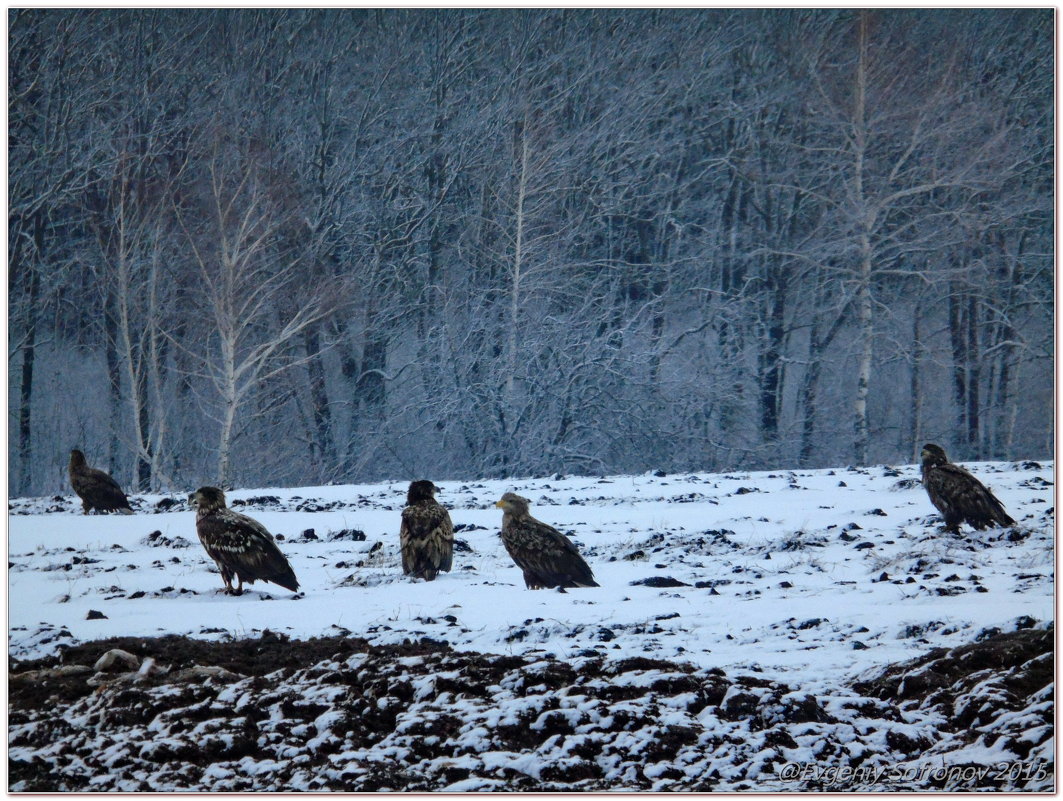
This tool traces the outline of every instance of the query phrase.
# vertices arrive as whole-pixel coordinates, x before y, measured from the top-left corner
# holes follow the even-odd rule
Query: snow
[[[118,691],[89,692],[64,715],[78,726],[53,740],[45,736],[49,709],[23,711],[9,733],[12,757],[23,772],[39,758],[59,774],[72,764],[86,777],[101,765],[114,775],[91,777],[97,790],[437,789],[465,792],[520,788],[787,790],[993,787],[1043,789],[1052,786],[1051,685],[1012,706],[1005,687],[1044,675],[1045,652],[1005,675],[997,668],[962,675],[951,701],[929,702],[925,682],[940,665],[907,665],[889,699],[855,684],[882,675],[883,667],[1006,632],[1043,636],[1054,615],[1053,463],[970,464],[1019,522],[1015,527],[949,535],[919,485],[916,465],[752,473],[549,478],[508,481],[436,482],[458,530],[453,572],[427,583],[401,574],[397,531],[406,483],[235,491],[229,502],[273,531],[301,581],[300,593],[261,583],[230,597],[195,536],[194,516],[179,496],[140,496],[133,516],[83,516],[74,497],[14,499],[9,510],[10,655],[18,660],[53,655],[63,646],[104,637],[176,634],[215,640],[349,636],[381,646],[415,643],[414,653],[372,649],[259,676],[147,682],[141,688],[161,709],[146,721],[133,714],[120,737],[97,725]],[[570,535],[593,569],[601,588],[528,591],[497,536],[502,514],[493,504],[507,490],[529,496],[533,514]],[[956,731],[947,718],[966,714],[974,722]],[[1000,772],[1024,753],[1020,776]],[[188,755],[218,755],[204,770]]]
[[[401,573],[397,531],[406,483],[241,490],[227,494],[231,506],[258,519],[277,536],[301,583],[299,594],[258,582],[239,597],[222,595],[220,578],[197,542],[193,514],[183,502],[158,513],[161,495],[138,496],[135,516],[82,515],[74,497],[12,500],[9,516],[10,653],[19,659],[47,655],[61,644],[120,635],[151,636],[172,633],[212,639],[242,638],[268,629],[298,638],[349,633],[380,644],[432,638],[462,650],[504,654],[542,654],[573,662],[596,652],[615,659],[643,656],[760,674],[808,689],[972,638],[985,628],[1009,629],[1023,615],[1042,622],[1053,618],[1054,464],[1025,462],[969,464],[1020,523],[1017,528],[947,535],[920,485],[916,465],[750,473],[576,477],[470,482],[436,482],[466,548],[455,552],[453,571],[430,582],[408,579]],[[492,504],[508,490],[531,498],[532,514],[572,536],[594,571],[601,588],[529,592],[497,536],[502,514]],[[364,541],[328,538],[348,529],[364,532]],[[664,576],[687,586],[632,584]],[[90,609],[105,616],[88,620]]]

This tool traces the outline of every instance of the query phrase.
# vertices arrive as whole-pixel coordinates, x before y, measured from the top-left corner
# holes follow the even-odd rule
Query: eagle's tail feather
[[[571,588],[582,588],[601,587],[593,578],[569,578],[568,581],[558,585],[561,586]]]
[[[298,591],[299,585],[293,570],[290,570],[285,573],[274,576],[269,579],[271,581],[293,592]]]

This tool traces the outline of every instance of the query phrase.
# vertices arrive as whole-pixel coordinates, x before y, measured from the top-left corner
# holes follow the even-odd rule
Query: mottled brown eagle
[[[103,512],[117,511],[122,514],[134,514],[127,497],[117,482],[107,472],[89,467],[82,451],[75,449],[70,452],[69,475],[72,487],[82,501],[84,513],[89,515],[91,508]]]
[[[958,533],[961,522],[966,522],[978,531],[993,525],[1003,526],[1015,525],[1015,521],[1007,514],[1001,502],[978,479],[965,469],[948,461],[945,451],[937,444],[925,444],[921,452],[922,466],[922,481],[932,503],[942,513],[947,531]]]
[[[405,574],[432,581],[440,571],[450,572],[452,565],[454,533],[452,521],[447,510],[434,499],[434,493],[439,490],[431,481],[421,480],[410,483],[407,495],[407,505],[401,513],[400,540],[403,570]]]
[[[189,502],[196,510],[196,530],[202,544],[219,569],[227,594],[242,595],[244,582],[252,584],[259,579],[275,583],[294,592],[300,586],[288,561],[278,548],[268,530],[256,520],[227,508],[225,496],[221,489],[206,486],[189,495]],[[238,586],[234,589],[231,582],[234,576],[238,579]]]
[[[530,516],[528,499],[512,493],[505,493],[495,505],[504,511],[501,532],[502,541],[513,560],[523,571],[526,587],[530,589],[553,588],[598,587],[591,570],[574,545],[566,536],[552,527]]]

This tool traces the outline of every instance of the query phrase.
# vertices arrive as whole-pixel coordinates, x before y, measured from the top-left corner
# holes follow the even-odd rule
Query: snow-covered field
[[[39,655],[66,641],[125,635],[186,634],[211,638],[248,636],[266,628],[298,637],[350,632],[381,644],[429,636],[459,648],[496,653],[548,652],[567,658],[587,649],[681,660],[724,669],[753,668],[793,681],[810,682],[917,655],[932,645],[949,645],[989,627],[1005,627],[1020,615],[1048,621],[1053,615],[1053,465],[980,464],[972,466],[1019,522],[1019,536],[1007,530],[969,531],[961,539],[942,532],[913,466],[717,475],[709,474],[440,483],[439,500],[450,509],[459,542],[452,571],[431,583],[406,579],[401,573],[397,532],[406,484],[242,490],[229,493],[230,506],[257,518],[275,534],[302,584],[299,595],[260,581],[239,597],[222,595],[220,578],[197,540],[193,514],[183,502],[153,515],[161,496],[140,496],[137,515],[82,515],[75,498],[15,500],[10,513],[9,567],[11,654],[21,658]],[[567,591],[528,591],[500,542],[497,498],[510,489],[532,499],[532,514],[569,534],[592,567],[602,588]],[[87,620],[91,609],[106,617]]]
[[[576,477],[474,482],[436,482],[458,532],[453,571],[428,584],[401,575],[397,530],[407,483],[245,490],[228,493],[229,505],[258,519],[275,534],[302,584],[298,594],[258,582],[239,597],[222,595],[220,578],[199,544],[184,496],[137,496],[135,516],[82,515],[75,497],[14,499],[9,510],[10,657],[22,660],[44,657],[76,642],[127,635],[142,637],[177,634],[218,641],[260,636],[266,630],[295,638],[341,635],[364,638],[374,645],[445,642],[454,650],[574,663],[648,658],[754,676],[819,697],[892,664],[1003,632],[1047,626],[1054,619],[1054,466],[1049,461],[968,465],[998,496],[1019,525],[1011,528],[947,535],[921,486],[916,465],[749,473]],[[533,515],[569,534],[592,567],[601,588],[528,591],[497,536],[502,514],[493,504],[507,490],[531,498]]]

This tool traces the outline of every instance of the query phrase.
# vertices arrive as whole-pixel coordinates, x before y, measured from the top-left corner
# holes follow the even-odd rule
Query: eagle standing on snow
[[[523,571],[526,587],[530,589],[552,588],[599,587],[590,568],[580,555],[575,546],[566,536],[552,527],[530,516],[528,499],[513,493],[505,493],[495,506],[504,510],[501,536],[506,549],[515,562]]]
[[[275,583],[294,592],[298,590],[299,584],[289,563],[280,551],[266,528],[253,519],[227,508],[224,492],[216,487],[202,487],[189,496],[189,504],[196,508],[196,528],[200,541],[219,569],[227,594],[241,595],[243,591],[243,582],[253,583],[259,579]],[[231,587],[234,575],[238,580],[237,589]]]
[[[102,512],[118,511],[123,514],[134,514],[127,497],[117,482],[107,473],[98,469],[90,468],[82,451],[75,449],[70,452],[69,475],[72,487],[82,501],[84,513],[88,514],[92,508]]]
[[[945,451],[937,444],[925,444],[921,452],[922,466],[922,481],[932,503],[942,513],[947,531],[959,534],[960,523],[965,521],[978,531],[993,525],[1003,526],[1015,525],[1015,521],[1007,514],[1001,502],[974,476],[964,468],[948,462]]]
[[[452,521],[447,510],[434,499],[434,493],[439,490],[431,481],[421,480],[410,483],[407,495],[407,505],[401,513],[400,542],[404,574],[432,581],[440,571],[450,572],[452,564],[454,533]]]

